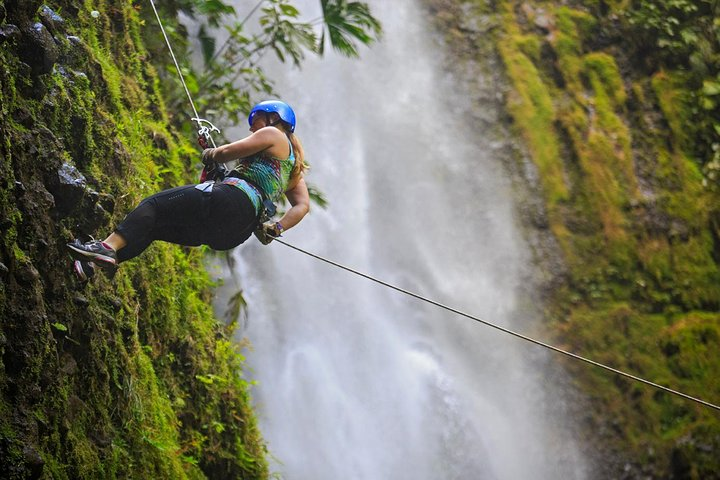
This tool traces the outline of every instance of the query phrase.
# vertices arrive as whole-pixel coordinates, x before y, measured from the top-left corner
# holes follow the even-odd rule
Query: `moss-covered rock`
[[[11,479],[41,478],[76,479],[125,478],[267,478],[266,452],[251,408],[248,382],[243,379],[241,347],[232,343],[233,327],[218,323],[211,309],[212,283],[204,270],[202,251],[165,244],[151,247],[139,261],[124,265],[113,279],[99,273],[88,286],[76,281],[63,245],[77,234],[105,235],[141,198],[162,188],[191,181],[198,152],[169,126],[155,72],[142,43],[139,11],[131,2],[86,2],[56,1],[41,7],[40,2],[5,2],[0,9],[0,43],[0,230],[0,477]]]
[[[568,281],[549,302],[561,340],[573,350],[601,362],[709,400],[720,398],[720,386],[716,376],[720,358],[709,355],[720,323],[720,272],[715,216],[717,195],[704,186],[699,160],[693,157],[696,130],[687,124],[698,115],[693,108],[693,92],[684,73],[665,69],[650,74],[628,61],[629,38],[598,41],[602,34],[615,28],[612,9],[621,5],[576,2],[574,6],[556,6],[550,2],[499,1],[498,16],[502,24],[497,40],[512,88],[507,105],[538,169],[552,228],[569,270]],[[631,473],[607,470],[611,476],[648,475],[666,478],[717,478],[720,428],[715,411],[607,374],[577,366],[573,371],[597,406],[589,431],[602,432],[600,441],[629,467]],[[539,29],[533,16],[542,11],[545,28]]]

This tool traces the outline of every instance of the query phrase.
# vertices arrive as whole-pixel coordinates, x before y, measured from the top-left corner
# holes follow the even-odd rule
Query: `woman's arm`
[[[273,147],[278,148],[286,145],[287,141],[285,135],[279,129],[272,127],[264,127],[245,138],[213,149],[210,153],[210,159],[219,163],[223,163],[250,156],[261,151],[268,150],[270,154],[274,154]]]
[[[310,205],[310,198],[306,183],[303,178],[300,178],[294,186],[285,193],[286,196],[291,205],[291,207],[283,216],[279,221],[283,228],[284,231],[298,224],[309,211]]]

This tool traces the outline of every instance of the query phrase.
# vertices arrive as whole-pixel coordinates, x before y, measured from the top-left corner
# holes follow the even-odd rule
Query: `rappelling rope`
[[[625,372],[543,342],[482,319],[407,290],[376,278],[372,276],[292,245],[276,237],[274,241],[316,259],[372,281],[386,287],[422,301],[475,321],[492,328],[553,351],[627,378],[711,408],[720,411],[720,406]],[[153,0],[149,0],[165,40],[195,116],[192,120],[197,122],[201,129],[206,127],[201,124],[208,121],[200,119],[167,35]],[[210,136],[206,133],[214,148],[215,144]]]
[[[720,406],[650,381],[614,368],[543,342],[474,316],[389,283],[362,272],[328,259],[295,246],[277,238],[274,241],[316,259],[374,282],[391,289],[459,315],[518,338],[572,358],[655,388],[714,409],[720,411]]]
[[[175,66],[179,77],[188,99],[194,114],[192,120],[196,122],[200,128],[199,132],[209,140],[213,147],[217,147],[209,132],[213,131],[218,131],[209,121],[200,118],[189,90],[186,83],[170,42],[154,2],[154,0],[150,0],[150,2],[159,26]],[[207,123],[213,128],[209,128],[203,124],[203,122]]]

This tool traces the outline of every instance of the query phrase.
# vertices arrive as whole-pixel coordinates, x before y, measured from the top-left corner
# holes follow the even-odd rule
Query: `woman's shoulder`
[[[283,159],[289,156],[289,141],[287,135],[278,129],[272,126],[264,127],[256,132],[256,134],[261,133],[265,136],[266,142],[270,145],[262,153],[266,156]]]
[[[271,138],[276,140],[285,142],[287,139],[287,135],[277,128],[273,126],[266,126],[254,132],[254,135],[259,135],[267,138]]]

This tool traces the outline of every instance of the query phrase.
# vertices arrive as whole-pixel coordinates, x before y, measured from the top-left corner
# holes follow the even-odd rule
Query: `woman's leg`
[[[133,258],[143,252],[152,241],[159,240],[189,246],[208,245],[215,250],[225,250],[233,248],[246,240],[257,226],[257,215],[251,201],[244,192],[231,185],[216,184],[210,194],[204,193],[193,186],[176,188],[155,195],[142,202],[118,227],[115,233],[125,240],[126,246],[118,250],[118,258],[120,262]]]
[[[116,251],[117,251],[125,247],[127,244],[126,240],[116,232],[112,232],[103,242],[108,245]]]
[[[119,236],[125,243],[117,242],[120,248],[116,248],[119,263],[135,257],[141,253],[155,240],[164,240],[189,246],[196,246],[202,244],[202,236],[203,226],[207,223],[210,206],[210,195],[196,189],[193,184],[163,191],[145,199],[131,212],[125,218],[115,230],[114,234],[105,239],[107,243],[115,242]]]
[[[188,246],[209,245],[212,249],[223,250],[233,248],[246,240],[257,226],[257,215],[251,202],[245,193],[232,185],[216,184],[210,194],[200,191],[192,185],[166,190],[145,199],[132,211],[126,217],[109,237],[103,242],[91,242],[83,245],[77,240],[68,246],[76,258],[88,260],[109,267],[138,256],[156,239]]]

